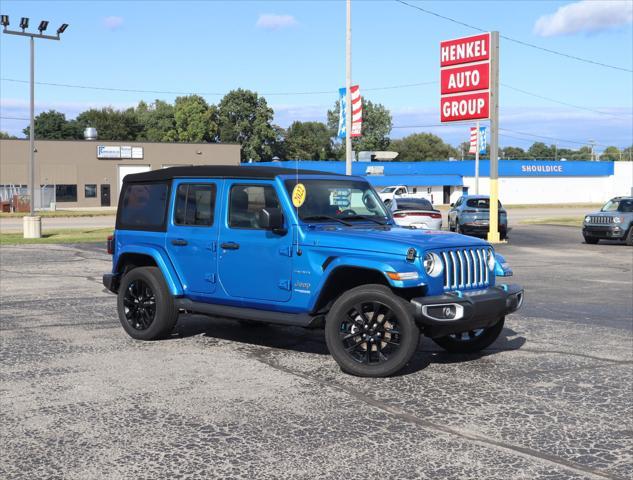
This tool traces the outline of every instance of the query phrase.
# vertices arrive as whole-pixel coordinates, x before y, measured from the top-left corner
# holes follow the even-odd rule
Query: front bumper
[[[110,291],[117,294],[118,290],[120,281],[120,274],[105,273],[102,278],[103,285]]]
[[[524,291],[520,285],[498,285],[487,289],[461,292],[451,292],[443,295],[426,297],[416,297],[411,300],[415,319],[425,335],[433,338],[475,329],[490,327],[498,322],[500,318],[519,309],[523,303]]]
[[[584,225],[582,232],[584,236],[589,237],[594,237],[607,239],[610,238],[620,239],[624,237],[627,231],[620,225],[599,225],[601,226]]]

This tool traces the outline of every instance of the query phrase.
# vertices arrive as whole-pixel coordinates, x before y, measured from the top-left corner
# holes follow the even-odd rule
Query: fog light
[[[443,310],[443,316],[448,319],[453,319],[455,316],[455,310],[454,308],[450,306],[446,306]]]

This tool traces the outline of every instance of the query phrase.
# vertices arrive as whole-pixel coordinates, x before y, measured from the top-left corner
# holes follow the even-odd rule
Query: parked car
[[[390,208],[395,221],[398,225],[412,227],[422,229],[441,230],[442,224],[442,216],[440,211],[435,209],[429,201],[425,199],[411,198],[398,198],[391,201]]]
[[[501,333],[506,315],[520,308],[524,297],[521,286],[496,283],[496,277],[512,274],[506,262],[486,241],[446,232],[421,232],[397,226],[373,188],[363,178],[281,168],[236,166],[198,166],[167,168],[124,176],[114,233],[108,247],[113,256],[111,271],[102,277],[107,290],[117,293],[118,316],[125,331],[134,339],[153,340],[170,335],[181,312],[193,312],[213,316],[304,327],[324,327],[328,349],[343,371],[356,375],[380,377],[396,373],[409,361],[417,348],[420,332],[450,352],[473,352],[488,347]],[[293,334],[280,329],[280,335]]]
[[[466,195],[459,198],[454,204],[450,204],[450,209],[448,213],[448,230],[468,235],[484,236],[489,232],[489,213],[490,201],[488,196],[480,195]],[[507,226],[507,213],[499,201],[498,205],[499,213],[498,223],[501,240],[507,238],[508,227]]]
[[[629,246],[633,246],[633,197],[615,197],[607,202],[599,212],[591,213],[584,218],[582,233],[586,243],[591,244],[596,244],[602,239],[625,241]]]
[[[432,195],[425,193],[419,192],[415,192],[411,191],[409,187],[405,185],[394,185],[385,187],[380,191],[379,195],[381,199],[385,204],[389,206],[391,202],[395,199],[400,198],[424,198],[428,200],[432,203]]]

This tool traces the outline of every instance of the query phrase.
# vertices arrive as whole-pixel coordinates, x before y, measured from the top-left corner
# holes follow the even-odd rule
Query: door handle
[[[188,245],[188,242],[186,240],[182,239],[174,239],[172,240],[171,241],[172,245],[177,246],[184,246]]]
[[[223,249],[230,250],[236,250],[240,247],[238,243],[234,242],[226,242],[221,244],[221,248]]]

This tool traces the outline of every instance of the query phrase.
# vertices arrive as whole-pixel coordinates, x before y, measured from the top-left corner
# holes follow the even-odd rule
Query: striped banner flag
[[[471,127],[470,130],[470,147],[468,153],[471,154],[475,154],[477,150],[477,128],[475,127]]]
[[[362,98],[360,94],[359,85],[351,86],[352,116],[352,128],[351,137],[357,137],[361,136],[362,128]],[[346,98],[346,88],[339,88],[340,98],[340,108],[339,125],[338,138],[346,138],[346,117],[347,113]]]

